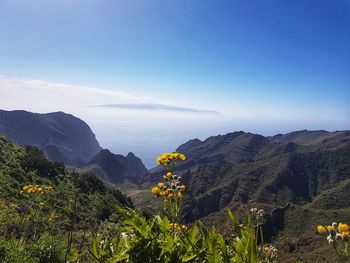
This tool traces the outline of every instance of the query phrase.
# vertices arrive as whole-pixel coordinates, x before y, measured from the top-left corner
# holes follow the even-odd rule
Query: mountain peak
[[[103,149],[90,161],[88,165],[85,169],[85,171],[94,171],[106,180],[116,184],[122,183],[127,180],[133,183],[140,183],[144,179],[148,172],[140,158],[136,157],[132,152],[129,152],[127,156],[112,153],[107,149]],[[100,172],[96,172],[97,169]]]
[[[134,153],[133,152],[129,152],[126,157],[129,158],[135,158],[136,157]]]

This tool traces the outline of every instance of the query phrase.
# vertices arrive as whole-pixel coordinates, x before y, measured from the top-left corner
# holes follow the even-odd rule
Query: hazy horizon
[[[0,110],[25,110],[43,113],[55,111],[63,111],[75,115],[89,124],[103,148],[107,148],[116,153],[125,154],[131,151],[140,157],[148,167],[155,166],[155,157],[163,151],[170,151],[191,138],[205,139],[210,136],[241,130],[264,135],[271,135],[305,129],[314,130],[350,130],[350,1],[306,1],[191,1],[100,1],[94,0],[80,1],[42,1],[0,0]]]

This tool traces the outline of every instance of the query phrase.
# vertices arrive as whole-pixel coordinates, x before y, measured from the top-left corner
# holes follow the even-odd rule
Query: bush
[[[61,237],[59,236],[53,236],[47,233],[44,233],[37,242],[36,241],[34,245],[32,248],[31,257],[38,260],[39,263],[58,263],[65,262],[65,248],[64,243]]]

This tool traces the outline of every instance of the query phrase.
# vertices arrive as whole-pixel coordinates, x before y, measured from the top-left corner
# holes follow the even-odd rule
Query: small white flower
[[[338,224],[335,222],[333,222],[332,225],[334,231],[337,231]]]
[[[332,244],[334,242],[334,238],[333,240],[331,233],[329,236],[328,234],[327,240],[329,244]]]

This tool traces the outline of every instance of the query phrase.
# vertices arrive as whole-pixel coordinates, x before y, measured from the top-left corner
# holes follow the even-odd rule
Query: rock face
[[[124,183],[126,180],[130,182],[138,184],[144,179],[148,172],[141,160],[132,153],[130,153],[126,156],[111,153],[108,149],[100,151],[83,170],[92,172],[96,174],[101,178],[106,181],[115,184],[119,184]]]
[[[33,113],[25,111],[8,111],[0,110],[0,134],[5,136],[10,140],[22,146],[32,145],[42,149],[47,157],[52,160],[79,167],[89,162],[101,149],[99,144],[89,126],[83,121],[69,114],[61,112],[56,112],[44,114]]]
[[[181,175],[188,188],[187,196],[185,202],[186,219],[190,221],[208,216],[213,213],[217,213],[225,208],[239,204],[248,205],[252,203],[268,204],[274,206],[283,206],[288,203],[300,206],[307,205],[321,209],[335,208],[341,206],[350,208],[348,200],[339,200],[349,197],[350,165],[350,131],[333,132],[319,131],[300,131],[288,134],[269,137],[243,132],[236,132],[221,136],[214,136],[202,141],[195,139],[180,146],[177,151],[185,153],[188,159],[178,165],[177,173]],[[164,171],[159,167],[151,169],[152,178],[159,178]]]

